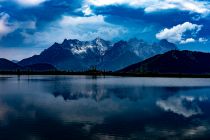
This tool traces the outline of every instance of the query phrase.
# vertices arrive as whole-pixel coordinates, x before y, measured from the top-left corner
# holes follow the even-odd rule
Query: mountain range
[[[126,73],[145,73],[164,74],[210,74],[210,53],[195,52],[184,50],[186,51],[182,51],[174,50],[175,51],[171,51],[164,53],[166,54],[160,54],[143,61],[129,66],[117,72]]]
[[[55,43],[50,47],[39,54],[19,61],[11,61],[1,58],[0,61],[0,71],[15,71],[19,70],[46,71],[52,70],[69,71],[73,71],[77,72],[90,70],[91,67],[98,70],[115,71],[119,73],[132,73],[139,74],[137,73],[169,74],[210,74],[210,53],[197,52],[189,51],[179,51],[174,43],[170,43],[166,40],[162,40],[157,43],[150,44],[142,40],[135,38],[125,41],[122,40],[115,43],[101,39],[102,38],[97,38],[91,41],[80,41],[76,39],[64,40],[61,44]]]
[[[55,43],[50,47],[39,54],[22,60],[16,64],[23,66],[32,65],[38,63],[46,63],[50,64],[54,66],[60,70],[77,71],[84,71],[89,69],[93,66],[100,70],[115,71],[123,68],[127,66],[144,60],[150,57],[154,56],[158,54],[162,54],[171,50],[177,50],[176,44],[170,43],[166,40],[161,40],[160,42],[151,44],[148,43],[143,40],[140,40],[136,38],[131,39],[127,41],[122,40],[118,42],[114,43],[104,40],[100,38],[97,38],[91,41],[80,41],[76,39],[71,39],[69,40],[65,39],[61,44]]]

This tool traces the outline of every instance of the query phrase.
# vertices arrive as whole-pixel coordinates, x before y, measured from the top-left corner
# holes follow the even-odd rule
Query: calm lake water
[[[0,140],[128,140],[136,140],[147,139],[145,140],[167,139],[171,140],[176,139],[210,139],[210,79],[162,78],[145,78],[99,77],[77,76],[0,76]]]

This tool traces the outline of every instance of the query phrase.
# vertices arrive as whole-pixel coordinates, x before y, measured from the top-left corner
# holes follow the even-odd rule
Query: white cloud
[[[83,12],[85,16],[94,15],[92,10],[91,10],[90,6],[86,5],[85,7],[84,5],[82,12]]]
[[[174,96],[170,97],[166,100],[160,100],[156,102],[157,106],[158,106],[162,109],[166,111],[168,111],[181,115],[185,117],[192,117],[190,116],[201,114],[202,112],[198,105],[197,105],[195,101],[196,99],[195,97],[191,96]],[[185,106],[185,102],[188,102],[188,107]]]
[[[26,6],[36,6],[46,1],[47,0],[14,0],[15,2],[21,5]]]
[[[10,16],[6,13],[0,13],[0,39],[5,36],[6,36],[10,33],[11,33],[18,29],[24,30],[29,29],[34,29],[32,30],[36,29],[36,21],[23,21],[19,22],[17,21],[9,22],[10,18]]]
[[[209,40],[205,38],[199,38],[199,40],[197,41],[202,42],[207,42]]]
[[[180,24],[169,29],[167,28],[163,29],[163,30],[156,34],[156,38],[160,40],[162,39],[166,39],[170,42],[175,43],[182,43],[180,44],[186,43],[195,42],[195,39],[193,37],[201,30],[202,26],[202,25],[193,24],[189,22],[184,22],[186,23]],[[184,36],[186,32],[190,32],[192,37],[188,38],[184,38]]]
[[[196,126],[198,127],[194,127],[189,129],[185,129],[184,132],[184,136],[189,138],[190,137],[199,135],[203,135],[204,133],[210,131],[208,130],[210,129],[205,126]]]
[[[192,38],[188,38],[185,40],[181,40],[180,44],[184,44],[191,43],[195,42],[196,40]]]
[[[184,0],[186,1],[180,0],[164,0],[162,1],[157,2],[159,3],[152,4],[152,5],[147,7],[145,10],[146,12],[150,12],[162,10],[175,9],[181,10],[183,11],[187,11],[203,14],[209,13],[210,12],[209,9],[210,5],[209,2],[204,2],[192,0]]]
[[[77,26],[75,25],[90,24],[101,24],[105,23],[104,21],[104,17],[100,15],[96,16],[84,17],[77,17],[67,16],[63,16],[62,20],[60,22],[61,25],[66,26],[73,25]]]
[[[84,5],[82,8],[78,9],[78,10],[83,12],[85,16],[93,16],[94,14],[92,10],[89,5]]]
[[[10,16],[8,14],[4,13],[0,13],[0,39],[4,36],[5,36],[10,33],[14,31],[16,27],[15,26],[10,24],[8,21]]]
[[[206,14],[210,12],[209,7],[210,9],[210,2],[205,1],[191,0],[131,0],[133,1],[129,0],[86,0],[86,4],[88,4],[98,6],[117,5],[125,5],[125,4],[135,8],[144,8],[145,10],[145,12],[153,12],[163,10],[176,9],[184,11],[188,11],[202,14]]]

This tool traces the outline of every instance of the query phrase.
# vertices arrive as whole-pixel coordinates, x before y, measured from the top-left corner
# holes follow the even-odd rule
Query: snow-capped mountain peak
[[[76,55],[83,55],[88,53],[89,52],[97,54],[101,56],[103,56],[107,50],[111,45],[110,45],[111,43],[100,38],[97,38],[91,41],[83,41],[73,40],[63,41],[66,43],[62,43],[67,45],[68,46],[64,48],[70,48],[72,53]]]
[[[135,38],[128,40],[130,41],[125,41],[121,40],[113,44],[111,42],[104,40],[100,38],[95,39],[90,41],[81,41],[76,39],[72,39],[68,40],[66,39],[60,44],[56,43],[49,48],[43,51],[40,55],[34,56],[30,58],[25,59],[19,62],[19,64],[24,65],[39,63],[48,63],[53,65],[60,69],[71,70],[85,70],[93,66],[97,66],[98,69],[109,70],[117,70],[129,65],[133,64],[146,59],[155,55],[164,53],[168,51],[177,49],[175,45],[164,40],[163,40],[158,43],[150,44],[142,40]]]

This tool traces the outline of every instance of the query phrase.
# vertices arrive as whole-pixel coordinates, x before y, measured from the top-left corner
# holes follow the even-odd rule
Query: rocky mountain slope
[[[65,39],[62,44],[55,43],[49,48],[43,51],[40,55],[36,55],[29,58],[24,59],[17,63],[22,66],[29,65],[40,63],[46,63],[54,65],[57,69],[61,70],[76,71],[84,71],[89,69],[90,67],[95,66],[100,70],[113,71],[121,69],[131,64],[133,64],[153,56],[155,55],[164,53],[171,50],[176,50],[177,48],[175,45],[165,40],[162,40],[158,43],[150,44],[145,42],[145,41],[134,38],[127,41],[120,41],[113,44],[109,41],[106,41],[100,38],[97,38],[91,41],[80,41],[76,39],[71,39],[69,40]]]

